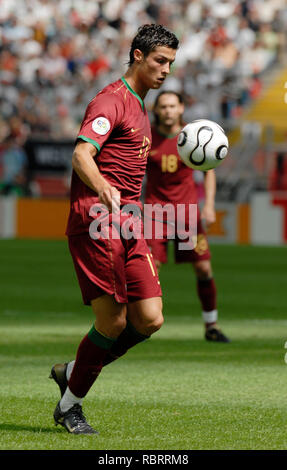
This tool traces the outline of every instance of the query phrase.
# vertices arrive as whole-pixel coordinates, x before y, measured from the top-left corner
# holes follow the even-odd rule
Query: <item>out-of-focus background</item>
[[[287,405],[282,390],[286,391],[286,324],[287,160],[287,0],[0,0],[0,384],[0,450],[93,450],[114,449],[159,449],[226,450],[286,450]],[[224,126],[230,141],[230,154],[217,170],[217,220],[209,232],[218,303],[219,325],[231,340],[230,344],[205,342],[195,278],[189,264],[175,264],[170,250],[169,262],[159,271],[163,293],[165,325],[150,341],[143,342],[118,361],[105,368],[83,404],[90,423],[100,433],[95,440],[69,435],[53,423],[53,412],[59,399],[57,386],[48,378],[52,364],[73,360],[78,344],[93,322],[91,309],[84,306],[64,233],[69,209],[69,188],[74,141],[87,104],[99,90],[125,73],[131,39],[140,25],[152,22],[162,23],[177,33],[181,44],[173,72],[163,87],[183,93],[186,105],[185,120],[209,118]],[[144,101],[152,119],[152,105],[157,92],[151,90]],[[201,200],[203,173],[194,172]]]
[[[161,23],[173,30],[181,41],[174,70],[163,87],[183,93],[186,105],[185,120],[204,118],[215,120],[223,126],[230,139],[230,156],[217,171],[217,222],[209,231],[211,242],[267,244],[283,244],[287,242],[287,49],[287,6],[285,0],[179,0],[166,2],[161,0],[0,0],[0,237],[34,238],[63,238],[67,214],[72,152],[75,138],[87,104],[104,85],[120,77],[126,71],[130,42],[140,25],[152,22]],[[145,101],[152,119],[152,104],[157,92],[150,91]],[[195,172],[194,176],[200,191],[203,175]]]

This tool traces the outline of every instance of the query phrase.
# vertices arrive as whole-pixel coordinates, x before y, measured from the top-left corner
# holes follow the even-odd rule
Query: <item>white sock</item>
[[[68,387],[67,387],[65,392],[63,396],[60,401],[60,408],[63,413],[64,413],[74,406],[76,404],[80,404],[81,406],[83,399],[75,396]]]
[[[66,377],[68,381],[69,381],[69,380],[71,376],[72,371],[75,363],[75,360],[74,360],[70,362],[69,362],[67,366],[66,373]]]
[[[203,319],[204,323],[213,323],[217,322],[218,316],[218,312],[216,309],[208,312],[203,311],[202,314]]]

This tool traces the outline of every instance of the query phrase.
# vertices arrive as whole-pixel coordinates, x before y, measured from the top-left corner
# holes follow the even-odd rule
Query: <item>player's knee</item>
[[[95,326],[101,333],[109,337],[113,338],[117,338],[125,328],[127,323],[126,316],[126,309],[122,308],[116,308],[109,311],[104,312],[104,314],[98,312],[96,316]]]
[[[95,326],[98,331],[104,335],[110,338],[117,338],[122,332],[125,328],[127,323],[126,320],[121,319],[117,318],[114,318],[112,323],[106,324],[98,323],[100,322],[95,322]]]
[[[212,273],[206,270],[198,270],[196,274],[198,279],[201,280],[207,280],[211,278],[212,277]]]
[[[111,326],[110,324],[110,327],[113,331],[113,335],[114,337],[118,337],[126,327],[127,324],[126,317],[122,316],[118,316],[113,319],[113,322]]]
[[[164,320],[161,309],[158,309],[156,312],[154,311],[150,318],[148,322],[147,321],[144,327],[145,331],[146,336],[147,335],[150,335],[154,333],[160,329],[163,324]]]
[[[199,280],[206,280],[211,278],[212,276],[212,271],[211,266],[209,262],[205,263],[199,263],[194,265],[196,276]]]
[[[162,312],[160,312],[157,317],[154,321],[152,325],[153,329],[153,332],[155,332],[159,330],[162,326],[164,322],[164,318],[162,314]]]
[[[162,306],[162,301],[160,297],[155,299],[147,299],[139,301],[129,305],[128,312],[128,317],[131,322],[139,333],[149,336],[158,330],[159,330],[163,323]]]

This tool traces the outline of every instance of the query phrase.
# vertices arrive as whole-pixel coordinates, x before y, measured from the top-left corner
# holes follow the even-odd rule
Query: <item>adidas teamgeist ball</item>
[[[198,119],[200,120],[195,120],[188,124],[183,128],[178,136],[177,143],[177,147],[180,158],[188,167],[204,171],[215,168],[220,165],[227,155],[228,151],[228,139],[223,129],[216,123],[212,121],[204,119]]]

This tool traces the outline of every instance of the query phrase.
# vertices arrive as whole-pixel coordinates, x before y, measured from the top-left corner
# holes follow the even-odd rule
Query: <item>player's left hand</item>
[[[205,225],[208,227],[216,221],[216,213],[214,207],[209,206],[205,205],[202,210],[201,214],[201,218]]]

